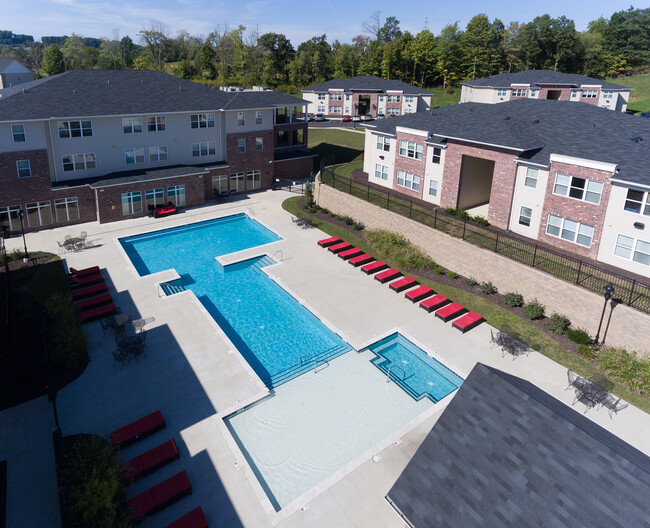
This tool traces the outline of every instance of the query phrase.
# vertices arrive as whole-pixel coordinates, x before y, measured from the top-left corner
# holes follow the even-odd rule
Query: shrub
[[[553,313],[548,324],[548,328],[555,334],[565,334],[571,323],[569,319],[565,316],[557,313]]]
[[[448,207],[444,209],[447,214],[455,216],[456,214],[456,209],[454,208]]]
[[[314,203],[314,196],[313,194],[314,184],[310,182],[305,185],[304,198],[305,196],[305,203],[307,207],[311,207]]]
[[[347,225],[353,225],[355,221],[352,217],[345,215],[347,216],[343,216],[339,219],[342,221]]]
[[[81,364],[85,356],[85,343],[74,306],[72,296],[68,293],[57,292],[50,295],[44,305],[45,312],[50,323],[49,340],[52,345],[51,351],[54,362],[64,368],[74,368]]]
[[[578,353],[583,357],[590,360],[594,359],[596,356],[594,349],[589,346],[585,344],[580,344],[578,348]]]
[[[591,339],[589,335],[586,330],[582,329],[577,329],[569,328],[566,333],[568,338],[572,341],[578,344],[584,345],[588,345],[591,343]]]
[[[440,266],[436,264],[433,269],[433,270],[436,274],[441,275],[445,273],[444,269]]]
[[[330,212],[327,208],[323,208],[321,207],[320,211],[324,214],[330,214]]]
[[[394,261],[395,266],[412,269],[434,269],[437,265],[435,262],[401,235],[385,231],[370,230],[366,232],[366,237],[369,243],[373,245],[377,250],[377,258],[386,261]]]
[[[355,220],[352,225],[354,229],[358,231],[361,230],[365,229],[365,225],[363,222],[357,221]]]
[[[514,307],[518,307],[523,305],[523,297],[521,294],[514,292],[509,292],[503,295],[504,302],[507,306]]]
[[[458,277],[458,273],[457,273],[453,271],[447,271],[447,276],[451,279],[456,279]]]
[[[618,379],[629,387],[639,391],[646,396],[650,394],[650,362],[646,359],[641,359],[623,349],[610,347],[604,347],[601,351],[598,357],[598,366],[606,373]]]
[[[523,309],[525,314],[529,319],[533,320],[542,319],[544,316],[545,306],[540,303],[536,298],[534,300],[524,305]]]
[[[480,216],[473,216],[469,219],[475,223],[485,226],[489,226],[489,222],[484,217]]]
[[[466,210],[462,209],[456,209],[455,212],[455,216],[459,217],[459,218],[464,220],[468,220],[470,219],[470,215],[468,214]]]
[[[11,251],[11,252],[7,253],[7,260],[10,262],[19,260],[23,260],[24,254],[23,250],[16,248]]]
[[[465,278],[465,282],[470,286],[474,286],[478,284],[478,281],[472,277],[467,277],[469,278]]]
[[[309,212],[312,214],[316,213],[317,210],[316,207],[313,206],[309,208]]]
[[[497,288],[490,282],[482,282],[481,285],[481,290],[485,295],[493,294],[497,292]]]
[[[322,208],[318,205],[316,204],[312,206],[311,209],[314,209],[316,211],[320,211],[321,209]]]

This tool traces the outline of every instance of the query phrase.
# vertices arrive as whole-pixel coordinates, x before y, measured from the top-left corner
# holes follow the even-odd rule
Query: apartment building
[[[493,225],[589,258],[610,264],[646,276],[650,276],[650,174],[647,168],[650,163],[650,122],[622,113],[609,112],[599,107],[546,100],[534,101],[524,98],[496,105],[469,103],[442,108],[366,125],[364,168],[369,181],[442,207],[472,209],[478,207],[487,208],[487,219]]]
[[[308,112],[312,114],[319,113],[335,116],[351,115],[369,115],[375,118],[379,116],[391,117],[409,114],[428,109],[431,102],[431,93],[424,89],[396,80],[388,80],[373,76],[357,76],[349,79],[334,79],[307,88],[302,91],[302,96],[308,103]]]
[[[192,207],[218,196],[270,189],[276,179],[308,177],[311,173],[313,156],[306,149],[308,133],[304,100],[269,90],[226,92],[154,71],[129,71],[75,70],[2,90],[0,97],[0,222],[12,232],[21,230],[20,211],[24,213],[24,227],[27,231],[96,220],[101,223],[150,214],[151,208],[171,202],[180,207]]]
[[[558,100],[584,103],[621,112],[626,112],[631,88],[601,80],[576,74],[567,74],[549,70],[530,70],[516,73],[505,73],[468,81],[462,83],[460,103],[471,102],[486,103],[493,104],[521,98]]]
[[[14,59],[0,58],[0,89],[11,87],[34,80],[34,76],[33,71]]]

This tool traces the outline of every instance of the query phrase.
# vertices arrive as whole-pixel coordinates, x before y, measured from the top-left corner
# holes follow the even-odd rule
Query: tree
[[[67,70],[80,69],[84,67],[84,61],[86,46],[84,45],[83,38],[73,33],[65,42],[62,50],[65,63]]]
[[[624,55],[631,66],[640,66],[650,64],[650,8],[642,9],[635,9],[631,7],[627,10],[614,13],[611,17],[603,34],[604,40],[603,44],[608,53]]]
[[[147,54],[141,54],[134,59],[132,65],[134,70],[152,70],[155,68],[151,62],[150,56]]]
[[[380,43],[385,44],[393,41],[399,38],[403,34],[399,26],[400,21],[393,17],[388,17],[383,26],[379,30],[377,35],[377,39]]]
[[[437,59],[436,40],[433,34],[427,28],[418,33],[415,37],[411,46],[414,76],[416,81],[421,87],[425,85],[427,79],[432,78],[437,68]]]
[[[522,65],[521,56],[521,32],[524,26],[518,22],[512,21],[503,33],[502,46],[504,53],[504,58],[508,73],[515,71],[520,70]]]
[[[129,36],[124,36],[120,41],[119,45],[119,49],[120,59],[122,69],[129,69],[133,67],[133,63],[135,56],[135,46],[133,42]]]
[[[461,49],[463,57],[463,65],[466,77],[472,79],[483,77],[498,71],[501,60],[501,42],[504,28],[502,22],[497,19],[491,24],[486,14],[480,14],[473,17],[467,25],[461,41]]]
[[[259,37],[258,42],[261,47],[264,51],[263,66],[263,72],[264,82],[272,86],[276,85],[279,81],[288,82],[289,76],[289,72],[288,67],[295,54],[295,50],[284,34],[267,33]]]
[[[437,41],[438,43],[437,49],[438,59],[438,69],[443,79],[443,85],[446,89],[448,85],[455,85],[461,76],[461,55],[460,51],[461,47],[462,33],[458,28],[458,23],[443,27]]]
[[[295,59],[291,66],[291,79],[294,85],[299,86],[306,86],[315,82],[321,82],[331,78],[333,70],[331,48],[326,39],[326,35],[322,34],[300,44],[297,50]]]
[[[49,75],[54,75],[65,71],[65,65],[62,52],[57,44],[51,44],[43,51],[42,70]]]
[[[199,54],[200,58],[200,62],[203,73],[206,74],[208,79],[214,80],[216,76],[216,69],[214,63],[215,52],[211,45],[206,41],[201,48]]]
[[[148,28],[144,27],[138,34],[141,40],[144,44],[152,66],[158,71],[162,71],[169,53],[169,40],[167,27],[162,22],[154,21]]]

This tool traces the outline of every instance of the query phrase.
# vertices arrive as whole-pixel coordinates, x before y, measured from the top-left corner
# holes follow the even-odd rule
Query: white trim
[[[418,136],[422,137],[427,138],[429,137],[429,133],[425,131],[403,127],[397,126],[396,129],[396,133],[404,133]]]
[[[503,145],[489,143],[462,138],[454,137],[443,134],[435,134],[438,136],[443,137],[457,141],[475,144],[488,146],[510,150],[518,152],[523,152],[534,149],[539,147],[533,147],[526,149],[517,148]]]
[[[613,173],[617,170],[617,165],[611,163],[569,156],[551,153],[550,156],[550,161],[574,165],[599,170],[607,171]]]
[[[549,170],[549,165],[547,165],[535,163],[517,158],[515,158],[515,160],[516,164],[524,166],[530,166],[540,168],[547,170]]]
[[[179,175],[164,176],[160,177],[143,180],[132,181],[128,182],[116,183],[108,185],[104,185],[92,187],[93,183],[86,184],[92,189],[103,189],[109,187],[121,186],[128,185],[132,185],[140,183],[145,183],[153,181],[157,181],[167,179],[184,177],[191,176],[204,175],[209,173],[209,171],[205,171],[207,172],[194,173]]]
[[[627,188],[641,188],[650,190],[650,184],[644,184],[616,179],[612,177],[610,180],[611,182],[620,184]]]

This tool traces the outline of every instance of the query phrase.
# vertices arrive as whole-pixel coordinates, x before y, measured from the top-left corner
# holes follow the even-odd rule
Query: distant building
[[[13,59],[0,59],[0,90],[14,86],[34,80],[34,74],[30,69],[24,66],[19,62]]]
[[[461,102],[498,103],[520,98],[560,100],[585,103],[621,112],[626,111],[631,88],[576,74],[568,74],[547,70],[530,70],[522,72],[499,74],[462,83]]]
[[[309,102],[308,113],[319,113],[336,116],[349,115],[369,115],[376,119],[378,115],[389,117],[404,115],[428,109],[431,102],[431,93],[424,89],[396,80],[388,80],[373,76],[358,76],[348,79],[334,79],[307,88],[302,91],[303,98]]]

